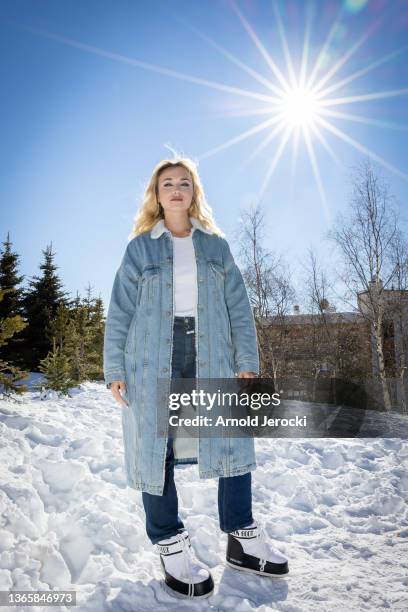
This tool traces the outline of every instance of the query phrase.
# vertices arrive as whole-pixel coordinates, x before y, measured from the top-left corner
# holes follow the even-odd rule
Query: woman
[[[288,573],[287,557],[269,547],[261,527],[253,520],[251,502],[251,472],[256,467],[253,438],[197,437],[195,445],[174,444],[171,436],[157,436],[159,406],[162,398],[160,382],[170,385],[172,378],[251,378],[260,374],[255,323],[243,278],[234,260],[227,242],[214,222],[211,209],[207,204],[195,164],[187,158],[161,161],[155,168],[145,193],[143,204],[136,218],[132,236],[115,277],[105,326],[104,360],[105,380],[115,398],[121,405],[127,479],[128,486],[141,491],[146,517],[146,533],[159,553],[165,581],[172,593],[196,598],[210,596],[214,587],[211,573],[194,555],[187,531],[178,514],[178,501],[174,478],[174,465],[197,463],[200,478],[219,478],[218,507],[221,530],[228,534],[227,562],[230,566],[268,576]]]

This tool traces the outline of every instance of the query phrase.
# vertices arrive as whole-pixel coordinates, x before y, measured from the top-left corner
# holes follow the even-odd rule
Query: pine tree
[[[0,289],[5,291],[2,301],[0,301],[0,319],[4,320],[18,316],[23,317],[23,288],[17,286],[22,283],[24,276],[17,273],[19,255],[12,251],[12,244],[10,240],[10,235],[8,232],[6,239],[3,243],[3,248],[0,257]],[[23,341],[21,334],[15,331],[13,336],[9,337],[7,342],[0,347],[0,358],[5,362],[13,363],[14,366],[21,367],[24,365],[21,353],[21,345]]]
[[[52,336],[52,348],[44,359],[40,361],[39,370],[45,375],[46,383],[41,382],[37,388],[51,389],[61,393],[68,394],[68,389],[75,384],[70,375],[71,368],[69,355],[66,350],[66,341],[71,315],[69,307],[62,302],[60,302],[57,309],[55,319],[51,321],[49,331]]]
[[[103,302],[101,298],[96,298],[92,297],[92,289],[89,283],[86,292],[84,303],[87,309],[88,318],[89,340],[87,351],[87,378],[91,380],[102,380],[104,376],[103,373],[103,352],[104,330],[104,317]]]
[[[85,380],[103,380],[103,338],[104,332],[103,315],[103,303],[100,298],[96,299],[92,297],[92,288],[88,285],[85,298],[81,300],[78,294],[73,302],[74,306],[71,310],[71,316],[66,338],[66,351],[69,356],[71,365],[71,375],[76,384],[79,384]]]
[[[28,373],[21,370],[15,365],[0,359],[0,389],[3,395],[10,397],[11,390],[19,394],[27,390],[27,385],[15,385],[16,382],[28,377]],[[11,317],[0,318],[0,347],[4,348],[13,336],[25,328],[27,324],[25,323],[20,315],[16,315]],[[0,305],[9,290],[5,289],[0,289]]]
[[[41,383],[41,387],[45,387],[45,389],[51,389],[63,394],[69,395],[68,390],[75,384],[70,375],[70,365],[68,357],[61,346],[57,345],[56,339],[54,336],[52,343],[52,350],[48,352],[47,356],[41,360],[39,367],[39,371],[44,374],[46,381]]]
[[[42,276],[34,276],[29,282],[29,288],[25,291],[24,300],[24,310],[28,325],[24,335],[24,359],[27,366],[30,370],[37,370],[40,363],[51,349],[52,345],[52,323],[57,311],[59,303],[67,303],[67,293],[61,290],[62,283],[56,272],[57,268],[53,260],[55,255],[52,251],[52,243],[43,251],[44,261],[40,266]]]
[[[99,297],[94,299],[91,321],[92,331],[92,353],[89,358],[89,367],[88,374],[91,380],[104,380],[103,363],[104,328],[104,312],[103,301],[101,297]]]
[[[60,302],[58,305],[55,317],[50,324],[50,333],[54,341],[55,338],[57,346],[62,350],[65,349],[66,337],[71,316],[71,312],[69,307],[63,302]]]
[[[79,384],[88,378],[87,374],[88,366],[88,359],[89,347],[91,343],[91,331],[88,324],[88,313],[86,305],[81,303],[71,310],[71,316],[67,331],[66,340],[67,354],[69,355],[71,371],[71,376],[75,383]]]

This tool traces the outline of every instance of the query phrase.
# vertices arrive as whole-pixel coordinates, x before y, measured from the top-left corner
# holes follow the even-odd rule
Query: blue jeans
[[[155,495],[142,491],[142,498],[146,516],[146,533],[152,544],[168,538],[185,529],[184,525],[178,514],[178,500],[174,477],[174,457],[172,439],[168,438],[165,471],[165,479],[163,495]],[[251,472],[242,475],[230,477],[220,477],[218,485],[218,509],[220,529],[226,533],[249,526],[253,521],[252,513]],[[174,321],[173,350],[172,361],[172,378],[196,378],[195,317],[181,317],[175,316]]]

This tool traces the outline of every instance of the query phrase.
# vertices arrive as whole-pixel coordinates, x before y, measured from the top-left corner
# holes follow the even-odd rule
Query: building
[[[373,390],[378,379],[378,359],[373,325],[370,315],[370,306],[374,301],[367,290],[357,295],[358,310],[351,312],[337,312],[327,303],[320,314],[302,314],[298,305],[294,306],[293,313],[284,316],[266,317],[258,321],[259,339],[262,346],[262,370],[266,376],[281,380],[291,379],[290,387],[295,388],[294,380],[304,380],[304,387],[316,386],[316,380],[333,379],[348,381],[358,381],[362,384],[373,383]],[[394,290],[385,290],[381,288],[381,299],[374,302],[383,308],[383,350],[386,376],[389,380],[394,403],[400,403],[402,390],[397,387],[401,381],[403,390],[406,383],[406,364],[408,364],[408,291]]]

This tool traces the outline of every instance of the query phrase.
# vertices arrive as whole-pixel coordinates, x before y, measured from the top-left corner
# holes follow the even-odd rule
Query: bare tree
[[[339,215],[335,228],[329,232],[329,238],[335,242],[340,251],[344,266],[340,276],[348,292],[348,299],[358,295],[358,310],[370,322],[377,359],[376,369],[381,382],[384,404],[387,410],[391,409],[391,400],[387,383],[383,344],[384,311],[386,304],[384,291],[390,287],[396,273],[395,252],[395,244],[400,234],[398,227],[398,216],[388,186],[374,169],[369,159],[365,159],[357,168],[352,183],[352,195],[348,215]]]
[[[329,323],[330,301],[329,303],[330,285],[327,274],[318,260],[315,250],[310,246],[306,261],[303,265],[305,294],[307,305],[307,310],[310,314],[310,323],[307,327],[309,354],[313,367],[313,394],[312,398],[314,402],[317,380],[323,369],[331,372],[331,376],[335,377],[337,368],[336,341],[336,328]]]
[[[241,213],[241,225],[239,229],[237,238],[241,249],[240,255],[243,265],[243,274],[248,290],[249,297],[254,310],[254,315],[256,323],[259,343],[262,375],[272,377],[276,382],[278,375],[282,374],[285,356],[288,352],[287,339],[284,333],[284,325],[280,325],[281,333],[274,337],[273,342],[271,332],[277,321],[283,322],[294,297],[294,291],[291,284],[290,273],[289,269],[281,257],[266,249],[263,245],[265,230],[264,213],[260,205],[255,205]]]
[[[392,313],[394,328],[394,337],[396,357],[396,372],[399,383],[399,395],[401,407],[404,413],[408,412],[408,407],[406,383],[408,344],[408,246],[400,233],[394,243],[393,260],[395,273],[392,280],[392,287],[394,290],[394,296]]]

